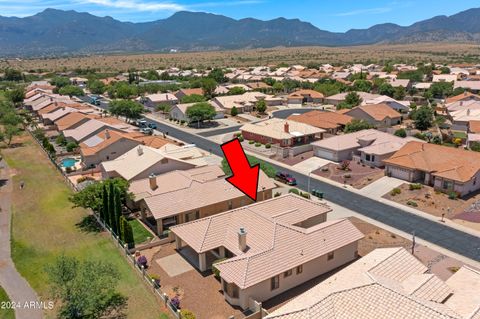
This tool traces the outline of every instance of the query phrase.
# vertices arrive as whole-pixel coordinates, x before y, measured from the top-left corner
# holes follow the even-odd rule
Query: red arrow
[[[240,142],[238,139],[234,139],[221,145],[221,148],[232,172],[232,176],[225,179],[242,192],[256,202],[257,194],[259,175],[259,164],[251,166],[248,160]]]

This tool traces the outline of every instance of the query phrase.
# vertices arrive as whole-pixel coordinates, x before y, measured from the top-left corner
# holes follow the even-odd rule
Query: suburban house
[[[432,80],[432,82],[454,82],[458,80],[458,76],[454,74],[434,74]]]
[[[472,107],[468,106],[463,109],[455,111],[449,111],[448,115],[452,123],[452,129],[464,131],[468,131],[470,121],[480,120],[480,103],[472,105]]]
[[[411,88],[411,81],[408,79],[398,79],[395,77],[392,78],[387,80],[387,84],[388,82],[392,87],[396,88],[397,87],[402,87],[408,90],[409,89]]]
[[[373,129],[369,129],[331,137],[312,143],[314,155],[331,161],[340,162],[346,160],[356,160],[371,166],[384,167],[383,161],[387,159],[407,143],[413,140],[418,140],[410,137],[403,138]]]
[[[226,175],[218,165],[208,165],[200,167],[184,170],[176,170],[158,175],[151,175],[147,178],[133,181],[130,184],[129,191],[134,195],[132,199],[127,200],[127,206],[134,210],[138,210],[140,201],[147,197],[163,194],[185,188],[189,187],[193,181],[200,182],[205,182],[215,180]]]
[[[207,165],[207,163],[203,158],[204,154],[194,147],[182,147],[171,144],[167,144],[162,147],[157,149],[152,147],[140,145],[123,154],[114,160],[101,162],[100,166],[103,179],[110,178],[121,177],[128,181],[144,179],[152,174],[156,175],[175,170],[184,170]]]
[[[466,89],[470,91],[478,93],[480,90],[480,81],[476,80],[474,81],[456,81],[454,84],[454,89],[457,88],[461,88]]]
[[[110,125],[98,119],[91,119],[80,125],[73,128],[64,130],[63,134],[68,141],[72,141],[80,143],[104,130],[108,128],[111,131],[122,131],[124,127],[114,126]]]
[[[408,113],[410,110],[410,102],[408,101],[398,101],[388,96],[383,95],[376,98],[362,101],[361,105],[372,104],[385,104],[400,113]]]
[[[301,105],[307,103],[322,103],[323,101],[324,95],[321,93],[317,91],[304,89],[305,90],[298,90],[288,95],[287,99],[287,103],[290,104],[297,104]]]
[[[185,175],[177,180],[167,179],[169,177],[155,176],[157,174],[151,174],[148,179],[143,181],[143,188],[150,187],[151,196],[144,196],[140,201],[138,205],[143,219],[153,227],[159,236],[164,237],[168,235],[170,227],[187,222],[214,215],[229,210],[244,206],[253,202],[252,200],[226,180],[221,172],[217,171],[204,173],[207,177],[197,177]],[[257,198],[260,201],[272,198],[272,191],[276,186],[271,179],[267,177],[261,170],[259,176]],[[157,188],[161,183],[166,183],[170,185]],[[213,179],[214,175],[220,175],[220,177]],[[177,172],[177,175],[182,172]]]
[[[249,123],[241,127],[240,130],[245,139],[266,144],[266,143],[277,145],[281,147],[292,147],[307,144],[316,140],[323,138],[324,129],[319,128],[306,124],[300,122],[283,120],[285,119],[272,118],[271,119],[256,123]]]
[[[447,98],[445,101],[446,106],[447,105],[455,102],[464,101],[469,101],[473,100],[476,101],[480,101],[480,95],[474,94],[470,92],[465,91],[465,92],[455,96]]]
[[[61,118],[54,121],[54,125],[56,130],[60,132],[61,132],[68,129],[74,129],[74,128],[79,126],[90,120],[90,119],[87,115],[80,112],[72,112]]]
[[[142,99],[144,105],[153,108],[162,104],[166,104],[173,105],[178,104],[179,100],[176,96],[170,93],[155,93],[157,94],[152,94],[148,95],[143,98]]]
[[[82,157],[82,163],[85,168],[92,168],[104,161],[114,160],[128,151],[141,144],[141,142],[132,137],[127,133],[111,130],[105,127],[105,129],[85,140],[80,145],[80,153]]]
[[[174,93],[175,97],[181,102],[182,98],[186,96],[194,95],[198,95],[203,96],[204,94],[204,92],[202,88],[191,88],[187,89],[181,89],[178,91]]]
[[[352,117],[356,119],[364,120],[372,125],[376,127],[390,127],[394,125],[400,124],[402,121],[402,115],[386,104],[370,104],[368,105],[363,105],[355,107],[343,113]]]
[[[327,104],[337,105],[342,102],[346,100],[345,99],[348,94],[347,92],[343,92],[345,93],[341,93],[330,96],[324,98],[324,103]],[[362,101],[371,100],[379,97],[381,95],[375,94],[373,94],[365,92],[355,92],[361,97]]]
[[[217,96],[210,101],[215,104],[222,109],[223,109],[226,114],[230,114],[233,107],[235,107],[239,113],[248,112],[252,111],[256,104],[260,100],[265,100],[267,105],[278,105],[282,103],[282,100],[265,94],[260,92],[250,91],[252,92],[247,92],[241,95],[237,95]]]
[[[445,281],[434,274],[413,255],[403,248],[382,248],[376,249],[368,254],[267,315],[265,319],[300,319],[336,318],[340,319],[363,318],[390,319],[394,318],[411,319],[475,319],[480,317],[480,296],[477,292],[480,286],[480,272],[467,266],[463,266]]]
[[[476,191],[480,188],[480,153],[466,150],[459,148],[454,148],[433,144],[411,141],[406,144],[388,159],[384,160],[386,175],[405,180],[409,182],[418,182],[432,186],[437,190],[445,192],[454,192],[461,196],[469,194]]]
[[[308,200],[293,194],[288,194],[282,196],[210,216],[170,228],[175,236],[177,250],[182,254],[190,256],[190,262],[203,272],[212,267],[213,262],[220,275],[224,298],[232,305],[247,309],[252,300],[263,302],[318,276],[337,268],[357,258],[358,241],[365,236],[347,219],[326,221],[326,217],[331,208],[324,204]]]
[[[186,114],[187,109],[192,106],[196,104],[197,103],[187,103],[185,104],[178,104],[172,107],[169,113],[170,118],[181,121],[190,122],[190,120]],[[214,119],[219,119],[224,118],[224,110],[221,108],[216,104],[212,102],[206,102],[213,106],[216,112],[216,117],[215,115]]]
[[[324,129],[327,133],[331,134],[335,134],[339,131],[343,130],[346,124],[348,124],[353,118],[347,115],[334,112],[326,112],[317,110],[313,110],[302,114],[291,114],[286,120],[298,122],[310,125],[319,128]]]

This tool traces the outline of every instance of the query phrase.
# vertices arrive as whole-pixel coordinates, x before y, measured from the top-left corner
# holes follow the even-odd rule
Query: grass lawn
[[[85,209],[73,208],[68,198],[72,191],[67,186],[58,172],[51,164],[39,147],[30,136],[25,134],[14,142],[24,141],[23,146],[15,148],[2,150],[2,154],[10,167],[15,170],[14,183],[14,191],[12,197],[12,257],[19,271],[28,281],[40,296],[42,300],[50,300],[50,292],[46,274],[44,270],[46,265],[50,264],[58,255],[63,253],[82,259],[101,259],[112,263],[121,275],[118,290],[129,298],[127,313],[127,318],[158,319],[161,313],[162,307],[154,298],[131,268],[111,241],[106,233],[90,232],[82,231],[78,225],[89,214]],[[25,188],[21,191],[18,184],[24,180]],[[47,317],[53,317],[55,313],[47,313]]]
[[[135,244],[140,244],[144,242],[149,238],[152,238],[153,236],[143,225],[142,223],[135,219],[129,221],[129,223],[132,227],[134,236],[134,240]]]
[[[14,309],[0,309],[0,319],[15,319]],[[0,303],[9,302],[10,300],[8,296],[2,287],[0,287]]]
[[[459,138],[463,139],[467,138],[467,134],[465,132],[461,131],[454,131],[453,134],[454,138]]]

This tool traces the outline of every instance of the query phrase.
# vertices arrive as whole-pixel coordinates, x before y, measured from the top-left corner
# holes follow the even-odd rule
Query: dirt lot
[[[368,185],[384,176],[384,170],[377,168],[373,168],[369,166],[360,164],[354,161],[350,161],[349,165],[348,170],[341,170],[340,164],[330,163],[317,170],[312,173],[332,180],[341,183],[345,183],[354,187],[360,189]]]
[[[103,55],[83,57],[70,57],[58,59],[38,59],[10,60],[0,61],[0,69],[11,67],[25,71],[40,69],[52,71],[72,70],[76,68],[94,68],[106,71],[125,71],[131,68],[142,69],[155,69],[169,67],[196,67],[201,68],[218,66],[223,67],[231,67],[265,65],[277,65],[281,63],[305,65],[309,62],[324,63],[348,63],[352,62],[379,63],[386,57],[392,61],[415,62],[432,60],[438,63],[451,62],[466,62],[479,60],[478,45],[470,43],[420,43],[418,44],[379,45],[347,47],[315,47],[279,48],[227,51],[197,52],[166,53],[160,54]]]
[[[480,230],[480,204],[474,204],[480,201],[480,194],[462,199],[449,199],[448,195],[440,192],[435,191],[432,187],[424,186],[420,189],[416,190],[409,190],[409,184],[402,184],[399,188],[401,192],[400,194],[394,195],[390,192],[387,193],[382,197],[404,205],[410,206],[440,218],[445,214],[444,217],[471,228]]]

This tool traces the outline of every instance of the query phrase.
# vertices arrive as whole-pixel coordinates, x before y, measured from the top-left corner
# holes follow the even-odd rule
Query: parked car
[[[284,172],[277,172],[275,178],[275,180],[279,181],[288,185],[296,185],[297,183],[295,178],[289,174]]]
[[[92,104],[98,106],[101,104],[100,101],[100,97],[96,96],[90,96],[90,104]]]
[[[147,124],[148,127],[154,130],[157,129],[157,125],[155,123],[151,122]]]
[[[142,133],[148,135],[152,135],[153,133],[153,129],[148,127],[143,127],[145,128],[141,128],[140,131]]]

